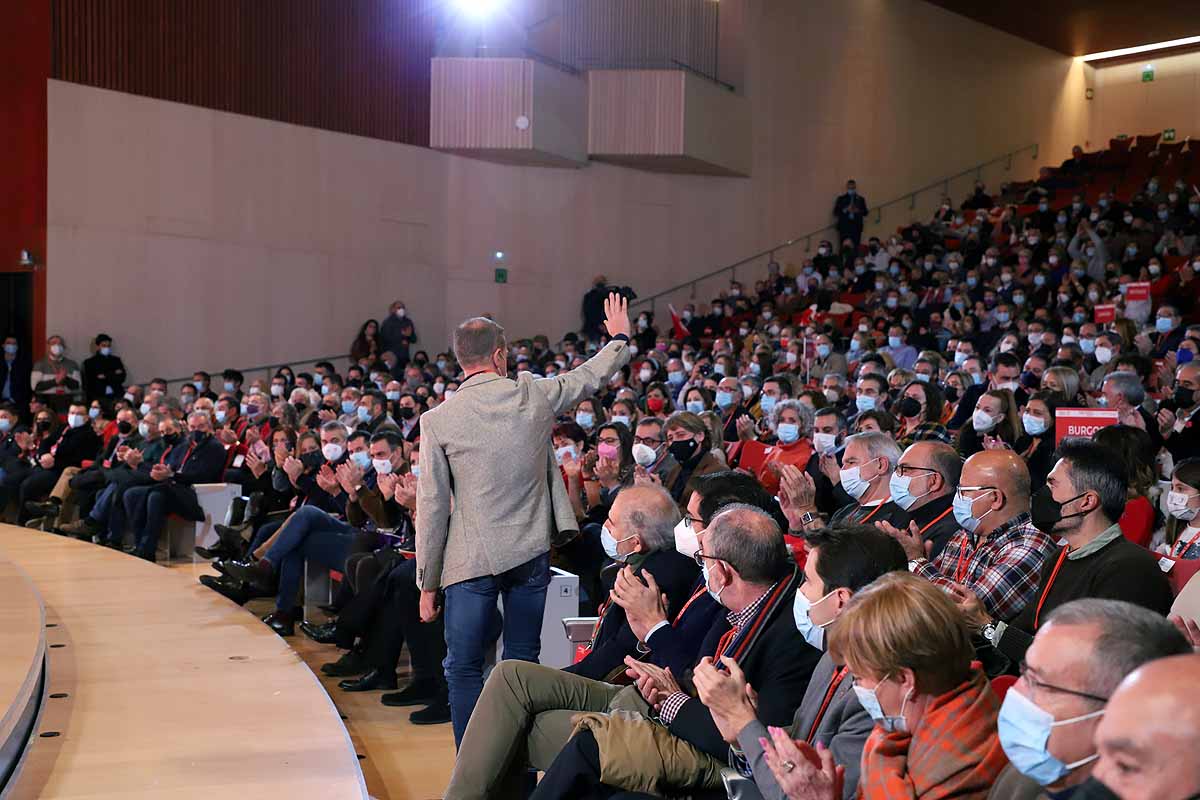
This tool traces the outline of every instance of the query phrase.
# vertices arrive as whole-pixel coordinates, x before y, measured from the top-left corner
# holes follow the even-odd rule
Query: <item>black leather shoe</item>
[[[224,548],[222,544],[218,543],[214,548],[208,548],[201,546],[195,546],[194,551],[199,557],[215,561],[219,559],[235,557],[235,554],[229,552]]]
[[[291,616],[284,612],[275,611],[263,618],[263,622],[265,623],[281,637],[289,637],[294,635],[294,622]]]
[[[337,661],[324,664],[320,668],[322,673],[331,677],[352,677],[367,672],[370,668],[361,655],[353,650],[345,654]]]
[[[375,668],[358,678],[340,681],[338,685],[340,689],[349,692],[360,692],[378,690],[394,690],[397,686],[396,676],[394,671]]]
[[[244,529],[249,526],[244,524],[240,526],[226,526],[222,524],[215,524],[214,528],[222,545],[239,553],[246,543],[241,534]]]
[[[392,707],[406,707],[432,703],[442,691],[435,682],[413,682],[402,691],[385,694],[381,698],[381,704]]]
[[[443,699],[409,715],[409,720],[414,725],[429,725],[442,724],[451,722],[451,711],[447,700]]]
[[[303,621],[300,625],[301,630],[307,637],[320,644],[334,644],[337,640],[337,625],[335,621],[324,625],[314,625]]]
[[[204,575],[199,578],[200,583],[225,597],[240,606],[245,604],[249,598],[249,594],[246,589],[244,584],[240,584],[209,575]]]
[[[266,586],[272,583],[274,579],[273,571],[269,562],[264,559],[256,562],[248,561],[235,561],[221,562],[225,565],[224,573],[237,580],[262,586]]]
[[[29,501],[25,503],[25,509],[31,516],[40,517],[57,517],[61,507],[60,503],[54,500],[49,500],[45,501]]]

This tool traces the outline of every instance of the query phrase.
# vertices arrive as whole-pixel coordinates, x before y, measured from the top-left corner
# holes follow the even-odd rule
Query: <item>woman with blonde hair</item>
[[[969,423],[963,425],[959,432],[957,445],[960,455],[965,459],[984,449],[1011,449],[1021,453],[1031,444],[1023,428],[1015,396],[1010,389],[990,390],[979,396],[974,413]]]
[[[875,723],[862,752],[858,798],[865,800],[891,800],[895,798],[984,798],[1007,763],[996,729],[1000,703],[983,672],[972,664],[975,652],[965,618],[947,592],[910,573],[892,571],[854,595],[826,631],[829,651],[836,663],[845,664],[854,677],[853,691]],[[837,768],[830,750],[815,750],[804,741],[792,741],[783,729],[773,727],[765,748],[767,765],[790,800],[841,800]]]

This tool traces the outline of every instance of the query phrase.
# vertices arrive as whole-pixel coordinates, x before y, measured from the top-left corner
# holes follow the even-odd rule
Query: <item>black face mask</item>
[[[398,413],[402,420],[411,420],[415,415],[415,408],[401,406],[398,410]]]
[[[685,440],[671,443],[669,446],[669,451],[676,460],[682,464],[688,462],[695,456],[698,448],[698,443],[694,440]]]
[[[913,398],[905,396],[899,403],[896,408],[900,417],[914,418],[920,415],[921,411],[921,407],[920,402]]]
[[[944,390],[945,399],[950,402],[956,402],[958,399],[958,388],[951,386],[947,386]]]
[[[127,421],[119,421],[117,425],[117,429],[119,434],[124,435],[128,435],[133,429],[133,425]]]
[[[178,444],[181,440],[181,434],[177,433],[169,433],[162,436],[165,443],[172,446]]]
[[[312,451],[300,456],[300,460],[304,467],[308,469],[315,469],[321,466],[324,462],[324,457],[320,451]]]
[[[1060,503],[1054,499],[1049,486],[1044,486],[1033,495],[1031,502],[1031,519],[1034,526],[1048,535],[1052,534],[1055,527],[1061,520],[1085,515],[1087,512],[1077,512],[1073,514],[1062,515],[1062,507],[1084,496],[1086,491]]]
[[[294,406],[298,413],[303,414],[307,410],[308,406],[306,403],[295,403]]]
[[[1181,409],[1189,408],[1195,404],[1195,391],[1181,386],[1177,386],[1174,391],[1173,395],[1173,399],[1176,406]]]
[[[191,435],[192,441],[196,444],[202,444],[212,435],[202,430],[192,431]]]

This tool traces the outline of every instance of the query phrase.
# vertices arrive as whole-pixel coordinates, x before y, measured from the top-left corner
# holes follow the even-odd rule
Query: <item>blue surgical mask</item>
[[[594,414],[583,411],[578,411],[575,416],[576,423],[586,431],[591,429],[593,427],[595,420]]]
[[[716,394],[716,405],[723,410],[732,406],[735,402],[735,397],[732,392],[724,391],[718,391]]]
[[[708,559],[703,559],[702,574],[706,589],[710,596],[720,605],[720,597],[724,590],[725,586],[714,592],[710,586],[710,575]]]
[[[1155,323],[1155,328],[1160,333],[1169,333],[1174,327],[1172,319],[1169,317],[1157,317]]]
[[[226,421],[228,416],[226,410],[217,410],[215,413],[215,417],[218,424],[224,424]]]
[[[224,391],[228,392],[232,392],[235,390],[235,386],[234,382],[230,381],[225,381],[223,385]]]
[[[793,609],[796,626],[807,643],[819,650],[824,650],[825,638],[825,628],[834,620],[832,619],[822,625],[818,625],[811,620],[810,615],[811,609],[833,595],[837,589],[822,596],[818,601],[812,602],[799,590],[795,592]]]
[[[998,731],[1001,744],[1010,762],[1019,772],[1043,786],[1058,782],[1071,771],[1094,761],[1098,758],[1096,754],[1066,765],[1048,751],[1047,746],[1053,728],[1096,718],[1104,714],[1105,709],[1055,722],[1053,715],[1041,708],[1014,688],[1007,692],[998,715]]]
[[[901,337],[897,336],[888,336],[888,343],[889,347],[894,348],[899,348],[902,344]]]
[[[908,728],[903,713],[912,691],[906,692],[901,708],[900,714],[896,716],[889,716],[884,713],[878,699],[875,689],[867,689],[855,683],[853,689],[860,704],[877,724],[886,732],[904,731]]]
[[[6,433],[10,431],[12,426],[12,422],[7,418],[0,418],[0,433]]]
[[[417,464],[411,464],[411,474],[415,477],[419,478],[421,473],[420,472],[420,466]]]
[[[858,411],[863,412],[874,410],[876,406],[876,398],[872,396],[861,395],[857,395],[855,401]]]
[[[929,493],[929,490],[919,495],[911,495],[910,488],[913,477],[901,477],[898,473],[893,473],[889,480],[889,489],[891,497],[891,501],[906,511],[913,507],[918,500]]]
[[[818,344],[816,349],[819,357],[822,358],[826,358],[830,355],[831,351],[830,345],[822,344]]]
[[[1048,423],[1039,417],[1027,413],[1022,415],[1022,421],[1025,432],[1032,436],[1038,436],[1045,432],[1048,428]]]
[[[89,418],[94,419],[98,418],[100,415],[100,409],[96,407],[90,407],[88,413]]]
[[[391,391],[389,392],[385,392],[385,396],[387,400],[392,401],[399,401],[402,392],[396,391]]]
[[[769,414],[774,408],[777,402],[775,397],[767,395],[763,395],[760,399],[760,408],[764,414]]]
[[[797,441],[800,437],[800,430],[798,425],[793,423],[781,423],[777,426],[776,433],[779,441],[784,444],[789,444]]]
[[[953,514],[956,520],[962,528],[972,533],[977,530],[982,518],[974,518],[973,513],[973,506],[975,501],[994,490],[981,493],[971,500],[963,496],[960,491],[955,493],[952,502]],[[991,509],[983,515],[990,513]]]
[[[613,415],[610,422],[623,424],[627,428],[632,430],[631,419],[628,415]]]
[[[668,381],[671,386],[675,387],[679,387],[686,381],[686,377],[684,373],[679,371],[668,371]]]
[[[371,459],[369,453],[366,451],[356,451],[358,452],[351,453],[349,457],[352,462],[362,470],[366,470],[371,464]]]
[[[694,414],[702,414],[705,410],[703,401],[697,400],[689,401],[685,404],[686,410]]]
[[[371,418],[371,414],[370,409],[366,406],[358,406],[356,414],[359,420],[363,422],[368,422]]]
[[[341,407],[343,414],[350,414],[355,413],[357,405],[353,400],[345,400],[341,402]]]

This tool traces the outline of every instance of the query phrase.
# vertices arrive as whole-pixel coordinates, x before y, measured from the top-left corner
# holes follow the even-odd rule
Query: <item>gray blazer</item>
[[[860,777],[862,750],[875,722],[861,706],[853,690],[853,676],[848,674],[841,681],[817,729],[813,744],[820,742],[830,749],[836,763],[845,767],[845,777],[843,797],[847,800],[856,796]],[[760,795],[767,800],[786,800],[786,796],[775,780],[766,761],[758,738],[769,738],[766,726],[756,719],[738,734],[738,743],[753,774]],[[796,712],[790,732],[795,739],[805,739],[818,715],[826,693],[836,670],[830,655],[826,652],[814,670],[804,697]],[[750,797],[742,791],[738,797]]]
[[[557,416],[583,398],[594,394],[630,357],[625,341],[612,341],[583,365],[555,377],[538,379],[524,372],[514,380],[491,373],[472,376],[461,385],[454,397],[421,416],[421,467],[417,495],[416,539],[417,585],[425,591],[484,576],[501,574],[547,552],[554,533],[579,529],[551,445],[551,433]]]

